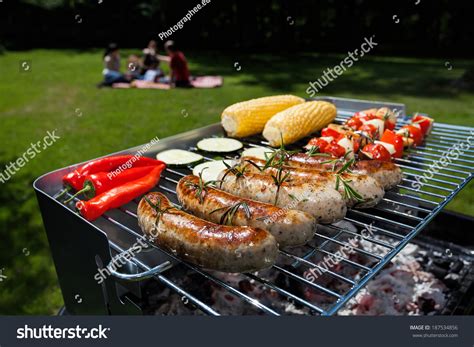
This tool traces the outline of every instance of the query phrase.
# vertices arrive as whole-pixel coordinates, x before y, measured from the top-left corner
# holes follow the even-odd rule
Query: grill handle
[[[119,279],[127,281],[139,281],[150,278],[167,270],[171,268],[173,265],[170,261],[166,261],[150,269],[140,273],[132,274],[128,274],[119,272],[113,264],[116,260],[121,258],[125,254],[129,251],[127,250],[121,253],[120,253],[113,258],[109,263],[106,268],[110,272],[111,276],[113,276]],[[131,260],[124,258],[128,261]]]

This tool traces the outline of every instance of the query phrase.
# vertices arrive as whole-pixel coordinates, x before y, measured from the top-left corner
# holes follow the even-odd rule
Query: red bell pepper
[[[419,124],[424,137],[425,136],[430,132],[433,123],[433,119],[429,117],[416,114],[412,118],[411,122],[413,123],[411,124]]]
[[[385,161],[391,161],[391,157],[390,153],[383,145],[379,144],[371,143],[372,144],[367,144],[361,151],[364,155],[370,159]]]
[[[139,157],[131,155],[122,155],[120,156],[116,156],[101,158],[87,163],[72,172],[66,174],[63,178],[63,182],[67,189],[74,188],[75,190],[79,190],[83,188],[84,180],[88,175],[100,172],[109,172],[116,169],[121,166],[130,163],[126,166],[135,167],[149,166],[163,164],[163,162],[153,159],[145,157]]]
[[[401,128],[402,129],[406,129],[407,132],[408,130],[409,136],[412,140],[413,139],[415,147],[416,146],[422,144],[423,140],[423,132],[422,134],[421,128],[411,125],[406,125]]]
[[[383,136],[381,137],[381,141],[384,142],[388,143],[394,146],[395,150],[393,157],[397,158],[401,158],[403,154],[403,150],[404,148],[403,143],[403,138],[401,135],[397,134],[391,130],[387,129],[386,131],[385,129]]]
[[[388,119],[385,119],[384,125],[384,129],[394,130],[396,125],[397,124]]]
[[[321,135],[323,137],[332,137],[335,139],[339,138],[343,134],[333,129],[327,127],[323,129],[322,128]]]
[[[377,138],[378,133],[378,129],[375,125],[371,124],[364,124],[358,129],[364,133],[373,140],[376,140]]]
[[[111,189],[137,179],[141,177],[145,176],[151,172],[155,166],[148,166],[132,168],[122,171],[115,176],[111,176],[109,172],[100,172],[86,176],[83,189],[79,190],[77,193],[64,202],[66,203],[73,199],[80,194],[84,193],[87,198],[90,199],[97,195],[99,195]]]
[[[329,142],[321,138],[312,138],[308,143],[306,147],[307,148],[313,146],[318,148],[317,152],[322,153],[331,154],[331,155],[336,157],[340,157],[345,155],[345,149],[341,146],[338,144],[336,140],[331,140],[333,141]],[[341,134],[339,134],[338,138],[341,138]]]
[[[322,153],[324,153],[325,148],[327,147],[329,143],[326,141],[322,139],[318,138],[312,138],[308,143],[306,147],[308,148],[312,146],[315,147],[317,147],[319,152]]]
[[[155,187],[159,180],[161,173],[166,166],[162,164],[154,167],[152,171],[147,175],[136,180],[129,182],[96,196],[92,199],[88,201],[79,201],[76,203],[76,207],[82,216],[89,221],[95,220],[108,210],[119,207],[146,193]]]
[[[354,130],[358,130],[363,124],[362,120],[360,118],[356,117],[353,117],[347,121],[346,124],[346,125]]]
[[[331,141],[325,149],[323,153],[331,154],[333,156],[337,157],[341,157],[345,155],[346,153],[345,148],[341,146],[335,141]]]

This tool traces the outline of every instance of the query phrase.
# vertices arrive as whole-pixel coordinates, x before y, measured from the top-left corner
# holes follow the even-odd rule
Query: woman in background
[[[114,83],[124,82],[129,84],[130,80],[125,77],[125,75],[120,72],[120,55],[118,46],[114,43],[110,43],[106,49],[103,56],[104,68],[103,72],[104,80],[102,84],[106,86],[110,86]]]

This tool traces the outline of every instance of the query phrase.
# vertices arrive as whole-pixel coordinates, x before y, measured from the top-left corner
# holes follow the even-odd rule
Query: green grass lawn
[[[232,55],[224,56],[220,53],[187,53],[193,74],[217,74],[225,76],[223,88],[206,90],[126,90],[98,89],[94,86],[101,80],[101,51],[36,50],[24,52],[8,52],[0,56],[0,112],[1,128],[0,167],[20,156],[32,143],[40,140],[50,131],[57,129],[58,141],[31,161],[0,189],[0,269],[7,278],[0,282],[0,314],[53,314],[61,306],[62,301],[32,185],[33,180],[42,174],[64,166],[145,143],[157,136],[161,138],[216,122],[225,106],[237,101],[279,93],[292,93],[304,97],[309,80],[316,80],[325,68],[338,64],[343,57],[306,54],[284,56],[272,55]],[[409,112],[419,111],[431,114],[437,121],[474,126],[474,94],[460,93],[450,88],[450,83],[462,74],[468,65],[467,61],[450,60],[453,70],[447,70],[444,60],[369,57],[365,56],[324,90],[323,95],[390,101],[406,103]],[[474,187],[472,183],[449,205],[448,209],[474,215]],[[31,65],[29,71],[21,71],[22,60]],[[241,67],[239,72],[233,67],[237,61]]]

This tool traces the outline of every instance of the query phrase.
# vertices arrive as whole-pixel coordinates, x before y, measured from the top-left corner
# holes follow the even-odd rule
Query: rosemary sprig
[[[330,157],[330,154],[327,153],[323,153],[319,152],[319,146],[311,146],[305,154],[309,156],[310,157],[318,156],[325,157]]]
[[[212,180],[205,182],[202,178],[202,172],[208,168],[204,168],[198,175],[199,179],[197,184],[188,180],[185,184],[185,186],[190,187],[192,187],[196,192],[196,196],[199,200],[200,204],[204,203],[203,202],[204,196],[207,192],[207,188],[211,185],[215,185],[218,181],[214,180]]]
[[[237,163],[234,165],[230,165],[224,161],[223,164],[226,166],[227,170],[226,172],[220,181],[220,187],[222,187],[222,184],[229,173],[231,173],[238,179],[242,177],[244,177],[244,175],[248,170],[245,166],[241,166],[241,163]]]
[[[390,115],[390,111],[388,110],[387,110],[383,117],[384,122],[385,121],[389,119],[391,114]]]
[[[408,142],[410,137],[410,133],[408,129],[404,128],[406,129],[400,129],[404,132],[401,135],[405,138],[405,142]]]
[[[249,159],[246,159],[245,162],[249,162],[248,163],[256,168],[257,168],[258,171],[261,172],[263,171],[263,166],[258,165],[258,164],[253,161]]]
[[[342,174],[346,172],[350,172],[350,167],[354,164],[354,159],[351,159],[344,164],[335,174],[336,180],[335,189],[339,191],[340,184],[343,188],[343,195],[344,199],[351,200],[355,200],[358,202],[363,202],[364,198],[349,184],[352,180],[343,179]]]
[[[281,140],[281,144],[279,148],[275,150],[270,154],[269,155],[266,151],[265,154],[266,162],[262,169],[262,171],[270,167],[278,167],[283,165],[286,160],[290,158],[293,154],[300,152],[300,150],[291,150],[291,151],[286,149],[283,142],[283,137],[281,133],[280,134]]]
[[[348,161],[337,171],[337,174],[339,174],[343,173],[347,171],[347,172],[351,172],[349,168],[354,164],[355,160],[353,159],[352,159]],[[345,159],[348,153],[351,153],[349,152],[342,158]]]
[[[347,158],[352,152],[353,151],[348,151],[343,157],[332,159],[321,162],[321,164],[332,164],[332,166],[333,166],[331,171],[336,171],[336,166],[341,163],[345,163],[343,167],[348,163],[346,162],[345,162]],[[350,162],[349,160],[350,163],[346,169],[354,163],[354,162],[353,158]]]
[[[163,209],[161,205],[162,205],[162,200],[160,199],[158,199],[158,203],[156,204],[151,201],[147,196],[144,196],[144,200],[156,211],[157,215],[155,222],[155,228],[157,228],[159,224],[159,221],[163,215],[165,213],[174,208],[173,206],[168,207]]]
[[[361,136],[367,140],[368,142],[372,143],[379,138],[380,138],[380,132],[378,128],[377,128],[375,133],[373,137],[366,133],[367,132],[361,131],[356,131],[355,134],[357,134]]]
[[[227,210],[221,216],[219,224],[232,226],[235,215],[240,207],[242,207],[243,208],[247,219],[251,219],[251,213],[249,207],[247,203],[243,201],[239,202],[238,202],[231,206],[227,208]],[[212,214],[216,212],[221,210],[226,209],[226,207],[222,207],[214,210],[209,213]]]
[[[342,184],[344,191],[343,190],[343,195],[344,199],[349,200],[356,200],[357,202],[361,202],[365,201],[363,197],[352,187],[351,187],[349,183],[353,181],[351,180],[347,180],[343,178],[340,174],[336,174],[336,185],[335,189],[339,191],[339,186]]]
[[[272,178],[274,182],[277,187],[277,192],[276,190],[274,205],[276,205],[277,204],[280,190],[281,187],[284,182],[288,181],[288,180],[290,176],[290,172],[288,172],[284,173],[283,169],[283,165],[279,165],[281,166],[277,169],[277,171],[276,175],[271,175]]]

